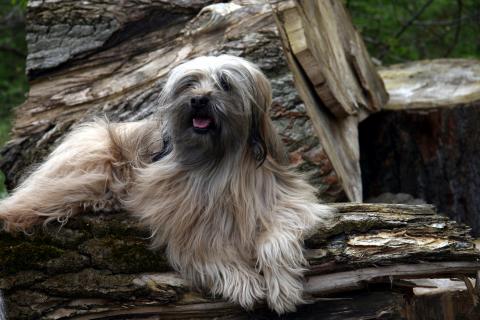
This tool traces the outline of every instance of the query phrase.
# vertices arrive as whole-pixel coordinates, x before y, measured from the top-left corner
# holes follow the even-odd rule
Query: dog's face
[[[222,158],[230,154],[250,148],[254,157],[261,162],[265,158],[267,150],[265,132],[269,119],[266,113],[271,103],[271,90],[269,82],[259,69],[244,59],[232,56],[223,55],[216,57],[199,57],[176,67],[171,73],[166,83],[161,96],[161,102],[165,109],[167,133],[171,138],[177,153],[185,164],[196,164],[200,161],[209,161]]]

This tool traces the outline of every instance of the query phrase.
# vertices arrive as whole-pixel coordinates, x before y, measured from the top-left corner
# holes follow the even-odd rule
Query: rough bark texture
[[[162,253],[149,251],[147,235],[132,218],[124,213],[99,215],[82,215],[72,219],[62,227],[51,225],[44,229],[37,228],[32,236],[0,234],[0,287],[5,293],[10,319],[30,319],[34,318],[55,319],[71,318],[78,319],[106,318],[116,316],[120,318],[165,319],[209,318],[217,317],[221,319],[269,318],[274,316],[262,304],[252,313],[247,313],[239,308],[220,299],[215,299],[190,290],[187,283],[171,270]],[[416,298],[412,288],[419,286],[403,280],[428,277],[437,278],[474,276],[480,268],[480,254],[475,250],[467,228],[436,214],[430,206],[347,204],[337,204],[339,213],[335,223],[327,230],[321,230],[306,241],[306,254],[311,265],[307,274],[306,291],[316,303],[300,308],[299,312],[286,317],[292,319],[312,319],[322,314],[322,319],[344,319],[347,314],[359,320],[362,316],[389,315],[394,319],[401,319]],[[457,294],[475,298],[464,290]],[[367,288],[371,291],[367,294],[356,291]]]
[[[74,123],[105,114],[114,121],[126,121],[142,119],[155,113],[157,108],[156,100],[169,69],[194,56],[225,53],[242,56],[258,64],[271,80],[274,100],[271,116],[287,147],[293,165],[310,176],[321,197],[328,201],[345,200],[343,189],[324,149],[317,138],[311,121],[293,85],[292,76],[287,66],[269,5],[262,1],[245,1],[210,5],[213,1],[202,0],[190,1],[121,1],[62,1],[44,0],[29,2],[27,13],[28,70],[31,80],[31,87],[27,101],[18,108],[11,140],[1,153],[0,168],[6,175],[8,186],[12,188],[29,165],[39,161]]]
[[[480,185],[480,62],[475,60],[439,60],[419,62],[393,66],[381,71],[392,98],[385,110],[372,116],[360,125],[361,162],[365,197],[376,196],[384,192],[407,193],[436,205],[440,211],[472,227],[475,234],[480,234],[480,199],[477,191]]]

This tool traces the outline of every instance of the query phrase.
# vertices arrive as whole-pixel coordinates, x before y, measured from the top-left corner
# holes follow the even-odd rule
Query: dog
[[[219,295],[250,310],[255,302],[266,299],[270,308],[280,314],[294,310],[303,302],[303,272],[307,262],[303,254],[303,239],[312,232],[328,225],[334,211],[331,207],[317,203],[314,189],[300,175],[289,168],[287,155],[268,115],[272,100],[270,84],[266,77],[254,64],[235,56],[221,55],[197,57],[172,69],[160,95],[158,115],[149,120],[127,123],[111,123],[99,120],[80,125],[69,134],[38,168],[34,170],[14,191],[10,197],[0,202],[0,218],[6,231],[25,230],[35,224],[56,220],[65,223],[69,217],[86,209],[103,210],[124,207],[151,230],[153,248],[164,247],[170,264],[197,288],[208,288],[212,294]]]

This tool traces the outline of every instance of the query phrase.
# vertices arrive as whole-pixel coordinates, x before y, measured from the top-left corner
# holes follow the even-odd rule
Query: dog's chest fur
[[[166,246],[176,252],[187,252],[197,259],[217,259],[218,252],[224,252],[230,245],[237,252],[248,252],[253,255],[254,240],[262,230],[261,212],[271,212],[273,203],[266,204],[263,196],[268,187],[261,178],[255,177],[256,172],[238,172],[238,166],[235,171],[230,167],[232,162],[222,163],[210,170],[186,170],[173,161],[175,155],[169,154],[145,168],[139,169],[136,174],[135,193],[128,202],[144,223],[153,228],[154,238],[153,246]]]

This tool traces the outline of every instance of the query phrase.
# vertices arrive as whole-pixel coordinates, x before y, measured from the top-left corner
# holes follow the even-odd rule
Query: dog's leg
[[[286,312],[295,311],[297,305],[305,302],[302,297],[303,291],[303,273],[306,262],[304,258],[301,243],[296,234],[290,231],[278,228],[265,233],[261,238],[257,249],[258,255],[258,267],[263,273],[267,288],[267,304],[280,315]]]
[[[13,193],[11,196],[0,202],[0,221],[3,221],[3,228],[8,231],[25,230],[33,225],[46,220],[58,220],[63,221],[86,205],[91,205],[95,208],[102,208],[110,201],[108,191],[112,179],[111,170],[115,159],[112,153],[111,141],[107,123],[93,122],[82,126],[71,133],[52,153],[45,162],[30,174]]]
[[[215,296],[221,296],[229,301],[240,305],[247,310],[251,310],[256,302],[263,300],[265,297],[265,282],[263,277],[248,263],[239,259],[218,259],[215,261],[202,265],[201,270],[192,270],[192,273],[186,277],[192,279],[197,287],[202,287],[209,290]]]
[[[259,273],[255,272],[253,268],[245,264],[224,264],[218,266],[219,274],[222,278],[217,284],[212,287],[212,292],[216,294],[220,294],[232,302],[240,304],[245,310],[251,310],[256,302],[263,300],[265,296],[265,285],[264,280]]]
[[[305,302],[303,298],[303,273],[307,264],[303,254],[303,240],[308,234],[330,218],[333,211],[330,207],[313,203],[305,203],[300,207],[291,206],[277,209],[275,213],[275,224],[258,237],[257,248],[258,267],[263,273],[266,282],[267,290],[267,301],[270,307],[279,314],[287,312],[295,311],[297,305]]]

